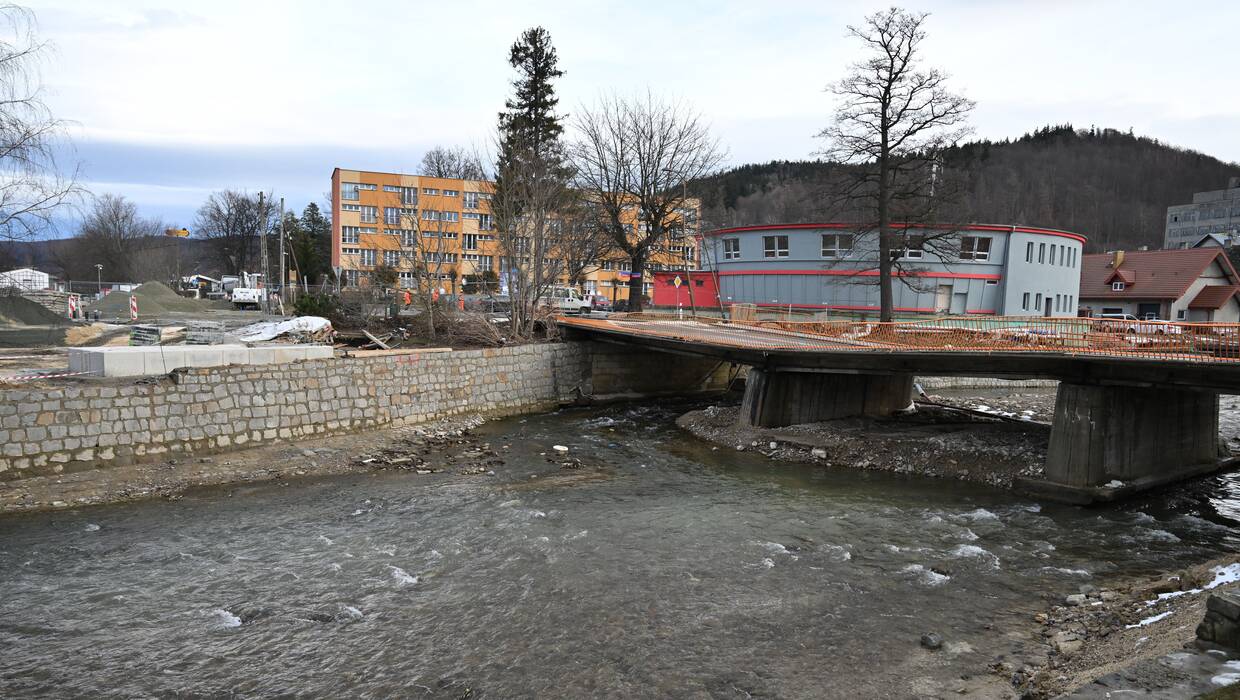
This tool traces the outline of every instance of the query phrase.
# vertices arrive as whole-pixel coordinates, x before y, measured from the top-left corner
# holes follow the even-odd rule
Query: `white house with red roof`
[[[1086,255],[1082,257],[1080,296],[1081,306],[1093,314],[1131,314],[1139,318],[1194,322],[1240,322],[1240,277],[1221,247],[1207,247],[1171,250],[1137,251]]]

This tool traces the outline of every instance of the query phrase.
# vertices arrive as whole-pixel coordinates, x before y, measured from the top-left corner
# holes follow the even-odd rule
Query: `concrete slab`
[[[334,348],[324,345],[289,345],[248,347],[241,345],[195,346],[180,346],[107,347],[99,348],[70,348],[69,353],[70,371],[89,371],[98,376],[115,377],[161,375],[183,367],[209,367],[233,365],[285,363],[311,359],[330,358],[334,356]]]

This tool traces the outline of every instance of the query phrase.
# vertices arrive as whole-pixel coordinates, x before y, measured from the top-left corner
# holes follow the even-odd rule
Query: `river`
[[[963,682],[995,682],[986,666],[1023,640],[1031,611],[1085,583],[1188,564],[1239,548],[1240,481],[1223,476],[1110,509],[1051,506],[961,483],[770,462],[759,454],[712,447],[680,433],[672,422],[683,406],[642,405],[571,411],[495,422],[474,431],[506,458],[494,477],[391,472],[199,490],[179,499],[0,518],[0,697],[190,697],[897,697],[955,692]],[[566,444],[585,467],[567,471],[548,459],[554,444]],[[944,649],[928,652],[917,643],[924,631],[943,635]]]

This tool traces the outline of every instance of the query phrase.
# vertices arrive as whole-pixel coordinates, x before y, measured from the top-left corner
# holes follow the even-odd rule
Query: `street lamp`
[[[103,268],[103,265],[98,263],[94,265],[97,272],[97,290],[98,298],[102,298],[101,272]]]

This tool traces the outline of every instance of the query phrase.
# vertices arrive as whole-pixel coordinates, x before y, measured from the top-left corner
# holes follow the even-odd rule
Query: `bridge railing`
[[[819,322],[770,321],[733,321],[733,325],[779,331],[796,336],[796,347],[801,348],[820,339],[822,349],[918,350],[992,352],[1048,352],[1104,355],[1211,362],[1240,360],[1240,324],[1194,323],[1082,318],[989,317],[941,317],[922,320],[889,322],[835,321]]]

